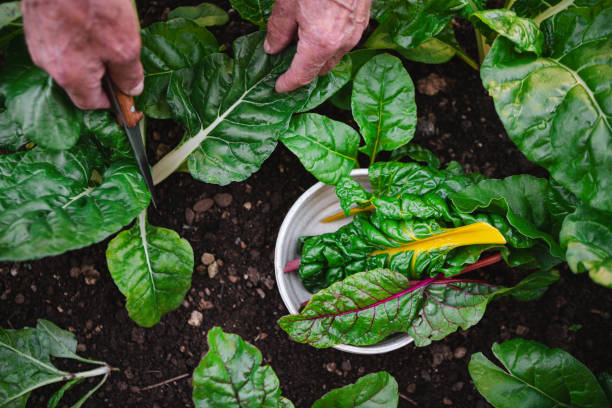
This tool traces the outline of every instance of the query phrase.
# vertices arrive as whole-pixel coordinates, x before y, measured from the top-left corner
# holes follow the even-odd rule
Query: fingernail
[[[143,92],[144,87],[144,83],[142,80],[137,86],[131,89],[128,93],[128,94],[132,96],[136,96]]]
[[[267,39],[264,42],[264,51],[267,53],[271,53],[272,51]]]

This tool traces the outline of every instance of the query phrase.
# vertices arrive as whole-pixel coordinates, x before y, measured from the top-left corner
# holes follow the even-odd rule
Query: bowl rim
[[[274,263],[276,283],[283,302],[290,314],[297,314],[298,310],[291,301],[286,283],[284,269],[284,265],[281,265],[282,258],[281,251],[282,243],[288,238],[291,223],[296,217],[304,202],[321,189],[329,185],[322,182],[317,182],[307,190],[296,200],[287,213],[282,223],[278,233],[275,248]],[[350,353],[366,355],[381,354],[393,351],[410,344],[414,339],[406,333],[399,333],[380,343],[368,346],[338,345],[332,347],[335,349]],[[350,177],[363,176],[367,176],[368,172],[367,167],[351,170]]]

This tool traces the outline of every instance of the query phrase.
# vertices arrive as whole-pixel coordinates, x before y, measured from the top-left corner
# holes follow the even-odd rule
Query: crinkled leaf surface
[[[612,288],[612,214],[585,207],[579,207],[575,212],[565,218],[559,237],[562,247],[566,249],[565,257],[572,271],[578,273],[588,271],[591,278],[599,284]]]
[[[306,343],[318,348],[325,348],[340,344],[361,345],[369,345],[377,343],[394,333],[407,332],[413,337],[417,346],[426,346],[433,340],[438,340],[455,331],[460,327],[466,329],[475,324],[481,319],[490,296],[497,288],[485,283],[468,282],[436,283],[418,287],[414,285],[402,274],[384,269],[377,269],[371,271],[354,274],[314,295],[300,314],[284,316],[279,321],[279,325],[297,342]]]
[[[264,32],[258,32],[237,39],[233,45],[234,61],[224,54],[213,54],[206,57],[195,69],[193,87],[186,87],[182,78],[172,77],[168,94],[169,102],[175,118],[185,124],[186,132],[183,142],[153,167],[153,179],[156,184],[164,179],[180,166],[185,159],[192,176],[198,180],[221,185],[243,180],[255,172],[275,148],[279,134],[287,128],[291,115],[302,108],[310,95],[311,87],[304,87],[289,93],[277,93],[274,89],[276,78],[288,68],[294,51],[289,49],[271,57],[263,51]]]
[[[590,7],[572,6],[543,21],[541,28],[546,38],[546,45],[541,57],[531,54],[517,54],[513,43],[504,38],[498,38],[483,63],[481,74],[485,86],[494,100],[497,111],[510,137],[530,160],[546,168],[554,179],[592,208],[612,212],[612,156],[611,152],[612,134],[612,27],[609,23],[612,15],[612,5],[604,0]]]
[[[502,9],[498,10],[482,10],[478,11],[472,15],[472,19],[477,19],[494,31],[500,35],[508,39],[517,46],[520,50],[525,51],[533,52],[537,55],[541,55],[544,42],[544,36],[537,25],[533,20],[516,16],[516,12],[509,10]]]
[[[280,139],[300,160],[306,169],[322,182],[333,185],[337,183],[341,178],[348,176],[357,163],[357,156],[360,139],[359,134],[352,128],[344,123],[335,121],[321,115],[312,113],[294,116],[291,121],[288,130],[281,135]]]
[[[15,130],[23,140],[33,141],[40,146],[57,150],[64,150],[73,146],[79,138],[82,126],[82,112],[74,106],[67,95],[53,80],[45,71],[33,65],[30,60],[23,40],[14,40],[4,58],[5,63],[0,71],[0,99],[4,98],[5,111],[0,115],[7,116],[0,120]],[[6,132],[3,130],[0,134],[0,145],[5,145]]]
[[[323,76],[314,79],[315,84],[307,102],[300,110],[300,112],[305,112],[315,108],[324,102],[349,83],[352,77],[352,61],[350,53],[343,57],[335,67],[327,74]]]
[[[127,298],[126,306],[131,318],[141,326],[150,327],[158,323],[163,315],[179,307],[191,285],[191,280],[194,264],[193,250],[187,240],[181,239],[177,233],[171,230],[150,225],[146,220],[146,213],[142,212],[132,229],[121,232],[109,243],[106,254],[109,271],[118,288]]]
[[[0,327],[0,406],[10,408],[25,408],[29,396],[31,391],[44,385],[60,381],[62,376],[69,374],[55,368],[50,360],[51,349],[47,335],[34,328],[25,328],[18,330],[6,330]]]
[[[141,31],[142,45],[141,59],[145,72],[145,85],[143,93],[136,98],[137,107],[149,116],[160,119],[171,117],[171,113],[165,98],[170,80],[174,75],[183,78],[187,87],[191,82],[193,73],[191,69],[206,56],[218,50],[218,45],[214,36],[207,30],[196,22],[181,18],[176,18],[166,22],[155,23]],[[184,9],[180,8],[173,11]]]
[[[77,145],[69,150],[49,151],[40,147],[7,155],[0,155],[0,260],[17,260],[36,259],[83,247],[104,239],[132,221],[148,204],[150,196],[137,167],[132,159],[118,159],[109,164],[104,162],[108,159],[108,151],[100,148],[87,136],[83,136]]]
[[[188,6],[178,7],[168,13],[168,21],[177,18],[182,18],[193,21],[199,25],[206,27],[207,26],[223,25],[227,23],[229,19],[228,13],[216,5],[209,3],[202,3],[197,6]]]
[[[364,64],[377,54],[377,51],[373,49],[358,49],[348,53],[344,58],[350,58],[351,64],[351,74],[349,82],[346,84],[338,91],[329,98],[330,102],[337,107],[344,110],[351,110],[351,101],[353,81],[352,81],[359,70]]]
[[[564,253],[556,239],[555,232],[558,227],[551,216],[546,198],[550,186],[548,181],[528,175],[509,176],[504,179],[494,179],[482,180],[476,185],[468,186],[462,191],[449,195],[453,204],[460,212],[469,213],[483,210],[503,216],[524,236],[546,242],[552,255],[563,260]]]
[[[208,340],[209,350],[193,373],[193,400],[197,408],[244,408],[248,407],[277,408],[281,400],[278,378],[270,366],[261,366],[262,356],[259,350],[242,339],[238,335],[225,333],[220,327],[215,327],[208,332]],[[286,400],[283,404],[287,405]]]
[[[274,0],[230,0],[231,7],[239,12],[240,16],[256,25],[261,29],[266,29],[268,19],[271,13]]]
[[[496,408],[512,408],[520,406],[549,408],[558,407],[600,408],[609,407],[606,396],[592,373],[581,363],[568,353],[560,349],[552,349],[538,342],[521,339],[515,339],[500,344],[494,343],[492,347],[493,354],[501,362],[502,368],[489,360],[481,353],[477,353],[472,356],[468,368],[475,385],[479,392]]]
[[[354,118],[358,124],[366,144],[361,150],[370,156],[372,164],[377,153],[384,150],[392,150],[407,143],[412,139],[416,126],[416,110],[414,85],[408,73],[403,66],[401,60],[388,54],[381,54],[373,58],[363,65],[354,78],[351,105]]]
[[[312,408],[327,408],[331,407],[338,408],[397,408],[399,396],[398,385],[394,377],[385,371],[364,375],[354,383],[341,388],[330,391],[312,405]]]

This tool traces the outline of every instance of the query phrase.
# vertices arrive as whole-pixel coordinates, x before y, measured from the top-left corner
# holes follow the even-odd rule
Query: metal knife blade
[[[124,128],[133,151],[140,171],[144,178],[148,189],[151,195],[151,200],[155,208],[157,208],[154,192],[154,186],[143,140],[138,122],[143,114],[135,115],[135,107],[133,103],[133,98],[121,93],[121,96],[124,100],[124,104],[120,103],[118,94],[120,92],[106,74],[103,79],[103,83],[112,106],[120,123]],[[130,116],[130,120],[127,119],[124,110],[128,110]]]

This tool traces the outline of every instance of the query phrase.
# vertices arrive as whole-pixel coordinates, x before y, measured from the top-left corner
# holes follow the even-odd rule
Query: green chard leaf
[[[150,225],[146,219],[146,211],[143,211],[133,227],[117,235],[109,244],[106,254],[109,271],[118,288],[127,298],[126,306],[131,318],[141,326],[150,327],[158,323],[163,315],[179,307],[191,285],[191,277],[194,265],[193,251],[188,241],[179,237],[177,233],[171,230]]]
[[[271,13],[274,0],[230,0],[231,6],[239,13],[242,18],[251,22],[259,27],[260,29],[265,30],[267,26],[267,21]]]
[[[358,379],[356,383],[337,389],[330,391],[312,405],[312,408],[326,408],[330,407],[339,408],[372,408],[376,407],[393,408],[397,407],[399,398],[398,385],[394,377],[384,371],[369,374]]]
[[[357,49],[346,54],[345,58],[350,59],[351,65],[351,72],[348,83],[347,83],[339,90],[330,97],[330,101],[332,104],[340,109],[347,110],[351,110],[351,98],[353,85],[353,81],[352,81],[359,70],[364,64],[377,54],[377,51],[373,49]]]
[[[193,373],[193,400],[196,408],[239,408],[249,406],[267,408],[277,408],[282,400],[285,407],[292,406],[289,401],[281,397],[278,378],[270,366],[261,366],[262,356],[259,350],[242,339],[238,335],[225,333],[220,327],[215,327],[208,332],[208,340],[209,350]]]
[[[612,404],[612,375],[606,372],[603,372],[598,376],[598,380],[603,391],[605,392],[609,402]]]
[[[383,25],[395,44],[408,49],[416,47],[440,33],[453,17],[468,7],[472,2],[464,0],[452,0],[448,1],[432,0],[393,0],[384,3],[383,7],[378,7],[373,16]],[[470,7],[470,12],[476,11]],[[478,1],[473,4],[482,3]]]
[[[0,130],[0,145],[16,147],[22,141],[32,141],[42,147],[57,150],[65,150],[75,145],[79,138],[82,126],[82,112],[74,106],[65,92],[53,80],[45,71],[35,66],[31,61],[23,39],[17,39],[11,43],[4,59],[5,63],[0,71],[0,100],[4,100],[5,110],[1,114],[0,122],[9,127],[10,131]],[[18,134],[17,142],[10,135]]]
[[[21,9],[19,1],[14,1],[12,2],[7,2],[0,4],[0,50],[4,49],[8,46],[12,39],[22,34],[23,32],[23,24],[21,20]]]
[[[384,25],[379,25],[367,40],[363,46],[370,49],[388,49],[396,51],[405,58],[412,61],[421,62],[431,64],[438,64],[448,62],[457,52],[462,52],[455,38],[454,33],[450,25],[445,26],[436,36],[424,41],[414,48],[405,48],[400,46],[395,43]]]
[[[280,139],[300,160],[306,169],[322,182],[333,185],[337,183],[341,178],[348,176],[357,163],[357,156],[360,139],[359,134],[351,127],[343,123],[331,120],[325,116],[312,113],[293,116],[288,130],[281,135]]]
[[[104,376],[103,380],[93,390],[95,391],[107,378],[111,369],[106,363],[87,359],[75,355],[77,343],[74,334],[61,329],[51,322],[40,319],[35,329],[27,327],[17,330],[6,330],[0,327],[0,407],[7,408],[25,408],[31,392],[43,386],[66,381],[64,385],[52,395],[47,404],[47,408],[55,408],[67,390],[86,378],[100,376]],[[51,361],[50,356],[73,359],[87,363],[99,365],[99,367],[91,370],[78,373],[70,373],[57,369]],[[91,391],[81,398],[81,403],[72,406],[78,408],[92,394]]]
[[[71,150],[49,151],[37,146],[33,149],[0,156],[0,260],[18,260],[36,259],[87,246],[104,239],[132,221],[149,203],[150,195],[137,167],[132,158],[117,159],[107,165],[109,151],[98,146],[91,136],[85,134]]]
[[[567,249],[565,256],[571,270],[575,273],[582,273],[588,271],[592,280],[604,286],[612,289],[612,214],[585,207],[578,207],[576,211],[565,218],[559,237],[562,247]]]
[[[156,184],[165,179],[185,161],[193,178],[210,183],[225,185],[234,181],[242,181],[252,174],[273,151],[280,133],[284,132],[288,125],[291,115],[305,105],[315,84],[292,92],[279,94],[274,89],[275,81],[289,66],[293,53],[293,49],[286,50],[279,54],[271,56],[263,51],[264,32],[258,32],[237,39],[233,45],[234,61],[224,54],[213,54],[206,57],[194,69],[192,86],[186,86],[184,77],[172,76],[168,92],[168,101],[174,117],[185,125],[186,131],[183,143],[168,154],[153,167],[153,179]]]
[[[218,45],[214,36],[196,21],[173,17],[171,21],[155,23],[141,31],[142,45],[141,59],[145,72],[145,85],[143,93],[136,98],[137,107],[149,116],[160,119],[171,118],[171,112],[165,98],[171,78],[176,76],[182,78],[187,86],[191,83],[193,73],[192,68],[203,60],[205,56],[218,51]],[[183,8],[178,8],[175,17],[179,14],[190,14]]]
[[[595,376],[581,363],[568,353],[560,349],[551,349],[537,342],[521,339],[514,339],[501,344],[493,343],[492,352],[501,363],[503,368],[490,361],[481,352],[472,355],[468,368],[475,385],[479,392],[496,408],[511,408],[519,406],[538,407],[561,407],[600,408],[609,407],[608,401]]]
[[[408,73],[403,66],[401,60],[388,54],[381,54],[369,60],[359,71],[354,79],[351,103],[354,119],[358,124],[366,144],[361,150],[370,156],[372,164],[378,152],[385,150],[392,150],[406,144],[412,139],[416,126],[416,110],[414,85]]]
[[[502,9],[500,10],[484,10],[478,11],[472,15],[471,20],[480,22],[501,36],[507,38],[517,47],[522,51],[533,52],[539,56],[543,53],[544,35],[534,21],[526,18],[518,17],[514,11]]]
[[[209,3],[202,3],[197,6],[188,6],[178,7],[168,13],[168,20],[179,18],[183,18],[187,20],[191,20],[197,24],[204,27],[210,26],[223,25],[227,23],[229,19],[228,13],[216,5]]]
[[[298,112],[305,112],[315,108],[331,97],[348,84],[352,77],[352,65],[351,52],[343,57],[335,67],[327,74],[323,76],[315,78],[314,82],[315,84],[307,102]]]
[[[441,165],[440,160],[432,151],[414,143],[410,143],[396,149],[391,152],[390,161],[398,161],[407,157],[414,161],[426,164],[429,167],[435,169],[439,169]]]
[[[612,4],[603,0],[589,6],[579,6],[570,1],[562,1],[546,9],[534,18],[545,35],[545,46],[541,56],[528,53],[517,54],[514,43],[505,38],[498,38],[484,61],[481,72],[482,81],[494,100],[497,111],[510,137],[530,160],[546,168],[554,179],[589,206],[598,210],[612,212],[612,157],[609,147],[612,143],[612,109],[609,102],[612,91],[612,33],[609,22],[612,14]]]

